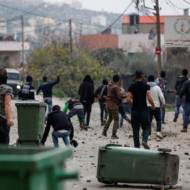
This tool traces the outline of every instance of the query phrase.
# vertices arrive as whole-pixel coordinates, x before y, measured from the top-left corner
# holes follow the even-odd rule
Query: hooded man
[[[89,127],[90,121],[91,112],[93,101],[94,103],[94,83],[90,75],[86,75],[81,84],[79,88],[78,94],[80,95],[80,102],[83,104],[84,108],[84,112],[86,120],[85,124],[88,128]]]

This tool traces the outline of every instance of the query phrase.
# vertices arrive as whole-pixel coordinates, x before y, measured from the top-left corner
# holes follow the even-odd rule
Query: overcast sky
[[[97,11],[104,10],[110,12],[121,13],[128,5],[131,1],[132,0],[80,0],[80,1],[82,4],[83,8],[85,8],[95,10],[99,10]],[[160,0],[160,6],[162,7],[161,14],[173,15],[178,14],[182,14],[183,12],[182,8],[190,8],[190,0]],[[44,0],[52,3],[69,2],[76,1],[74,0]],[[135,5],[131,6],[127,13],[130,13],[135,12],[134,6]],[[152,5],[152,2],[155,0],[145,0],[146,3]],[[189,2],[189,4],[184,2]]]

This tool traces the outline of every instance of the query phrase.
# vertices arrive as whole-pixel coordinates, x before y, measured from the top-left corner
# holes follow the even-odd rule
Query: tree
[[[94,80],[95,84],[99,84],[104,77],[109,78],[112,74],[112,70],[102,65],[90,55],[81,51],[80,50],[80,55],[76,56],[71,60],[70,59],[69,49],[58,46],[52,46],[52,45],[46,48],[37,49],[30,55],[28,63],[27,70],[35,79],[41,79],[43,75],[47,75],[49,79],[54,79],[58,74],[61,78],[60,84],[57,86],[56,91],[57,95],[64,96],[62,95],[69,96],[76,96],[78,93],[78,88],[81,82],[86,74],[90,74]]]
[[[93,57],[100,61],[102,64],[103,65],[107,67],[112,69],[113,71],[118,73],[121,74],[126,74],[124,73],[128,72],[128,61],[127,57],[124,53],[122,49],[117,49],[119,48],[114,49],[108,48],[104,48],[106,49],[101,49],[97,50],[92,53]]]

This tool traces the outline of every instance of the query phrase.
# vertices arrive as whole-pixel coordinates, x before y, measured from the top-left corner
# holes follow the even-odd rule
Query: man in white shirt
[[[153,117],[153,115],[156,120],[157,126],[156,132],[157,130],[156,136],[158,141],[162,139],[161,128],[161,105],[165,106],[165,100],[164,96],[160,87],[156,84],[155,79],[153,75],[150,75],[148,78],[148,83],[147,83],[150,87],[150,92],[156,109],[155,110],[151,109],[151,106],[149,102],[147,101],[148,106],[149,110],[149,119],[150,135],[151,133],[151,125]]]

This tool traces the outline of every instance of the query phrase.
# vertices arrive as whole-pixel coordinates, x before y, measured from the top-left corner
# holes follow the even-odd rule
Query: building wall
[[[156,38],[152,40],[149,40],[148,36],[150,35],[148,34],[142,34],[138,33],[140,34],[124,34],[119,36],[119,42],[118,47],[124,50],[124,52],[129,53],[140,53],[144,52],[149,53],[153,53],[155,52],[156,42]],[[162,34],[161,38],[162,46],[164,45],[164,39]]]
[[[13,52],[17,51],[21,51],[22,47],[22,46],[21,42],[13,41],[0,41],[0,52],[7,52],[11,51],[9,52],[13,51]],[[25,50],[29,50],[30,46],[29,43],[25,42],[24,44]]]
[[[93,51],[98,49],[107,48],[118,48],[118,37],[117,35],[107,34],[98,34],[96,35],[84,35],[80,37],[80,47],[81,47],[90,51]]]
[[[156,25],[154,24],[139,24],[137,27],[139,31],[139,33],[149,33],[152,28],[156,33]],[[122,24],[122,33],[124,34],[128,34],[135,33],[133,32],[135,28],[134,26],[130,26],[129,24]],[[162,24],[161,23],[160,28],[161,33],[164,33],[164,24]]]
[[[8,52],[4,51],[6,52],[0,52],[0,59],[5,59],[7,62],[9,67],[11,67],[15,68],[20,66],[20,52]]]

